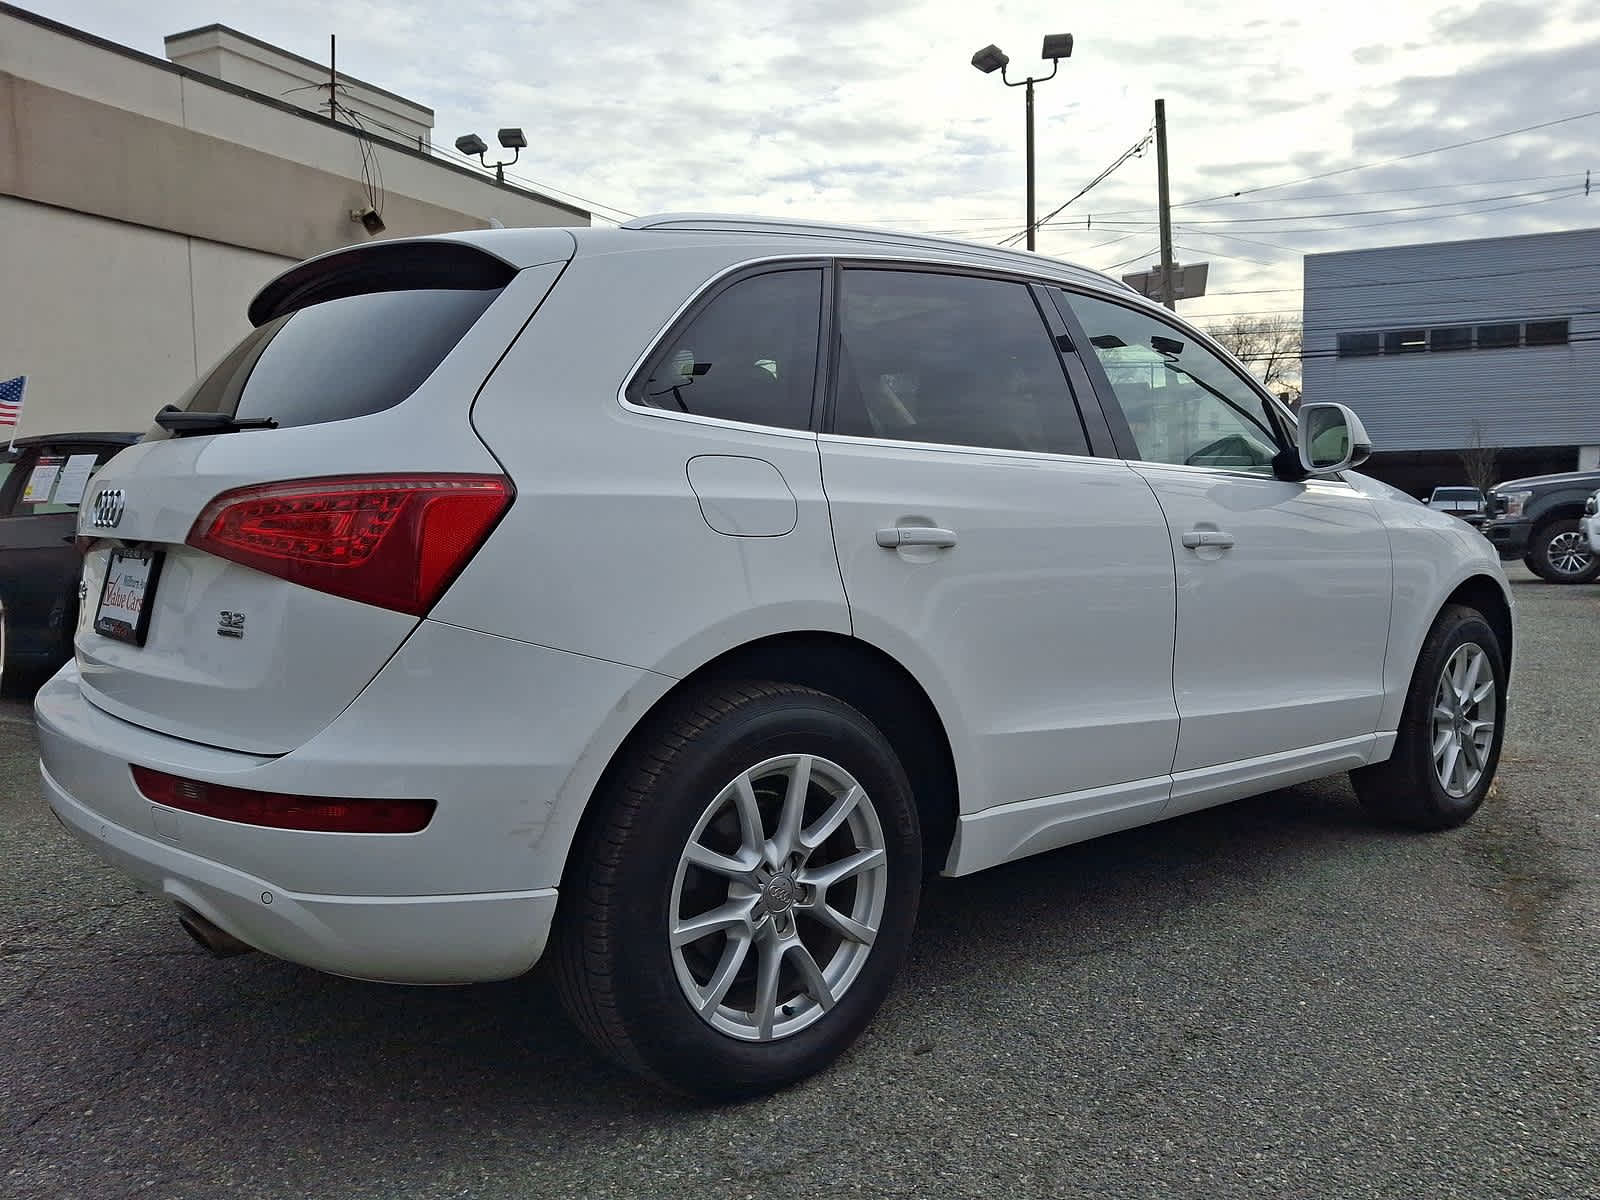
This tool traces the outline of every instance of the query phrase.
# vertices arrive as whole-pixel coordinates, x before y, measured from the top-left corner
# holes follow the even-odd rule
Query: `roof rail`
[[[901,232],[871,227],[756,216],[685,212],[647,215],[624,223],[621,227],[629,230],[668,229],[695,232],[740,232],[813,237],[826,237],[932,249],[957,250],[1027,267],[1035,272],[1042,266],[1086,276],[1103,285],[1108,277],[1088,267],[1043,255],[984,243]]]

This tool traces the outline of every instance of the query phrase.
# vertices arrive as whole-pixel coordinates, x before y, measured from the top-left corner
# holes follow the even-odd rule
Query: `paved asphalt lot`
[[[452,1197],[896,1195],[1600,1197],[1600,586],[1555,589],[1517,571],[1523,639],[1511,728],[1496,794],[1468,830],[1426,837],[1377,831],[1364,820],[1343,778],[1281,792],[932,887],[913,959],[867,1038],[832,1072],[771,1099],[731,1108],[690,1107],[596,1062],[565,1021],[545,976],[475,988],[416,990],[346,982],[256,955],[214,962],[187,939],[164,906],[139,894],[60,831],[37,798],[28,710],[12,702],[0,714],[0,1196]]]

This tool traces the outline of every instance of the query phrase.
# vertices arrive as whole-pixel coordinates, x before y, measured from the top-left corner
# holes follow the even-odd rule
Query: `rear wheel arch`
[[[629,762],[638,743],[655,732],[662,714],[674,711],[687,694],[735,681],[788,683],[811,688],[844,701],[871,721],[892,745],[910,781],[923,834],[923,860],[929,872],[943,869],[953,842],[959,805],[958,786],[952,747],[942,718],[922,684],[893,657],[864,641],[843,634],[815,631],[773,635],[730,649],[691,672],[660,697],[635,724],[610,757],[593,790],[568,848],[562,883],[564,893],[575,866],[575,852],[584,845],[592,824],[601,817],[593,798],[605,793],[616,772]]]

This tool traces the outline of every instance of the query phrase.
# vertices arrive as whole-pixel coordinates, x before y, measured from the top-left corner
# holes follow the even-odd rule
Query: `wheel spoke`
[[[797,876],[800,883],[817,888],[819,892],[825,892],[830,887],[865,870],[876,868],[887,862],[883,849],[871,848],[822,867],[806,869]]]
[[[1471,705],[1478,705],[1493,694],[1495,685],[1492,677],[1480,685],[1476,691],[1471,694],[1470,701]]]
[[[812,766],[812,757],[808,755],[799,755],[792,769],[777,827],[773,837],[774,857],[781,860],[788,857],[797,848],[806,799],[809,792]]]
[[[786,947],[773,933],[761,938],[758,944],[757,982],[754,1008],[751,1014],[757,1025],[758,1038],[768,1041],[772,1036],[776,1017],[777,991],[782,962]]]
[[[765,835],[759,805],[750,779],[747,773],[739,776],[734,783],[734,800],[741,829],[741,849],[759,857],[765,842]]]
[[[1458,704],[1465,705],[1470,703],[1472,695],[1476,688],[1484,656],[1474,648],[1466,651],[1465,658],[1466,668],[1460,685],[1457,691]]]
[[[741,933],[728,939],[721,959],[699,1000],[698,1011],[703,1015],[717,1008],[725,997],[748,954],[752,941],[748,935]]]
[[[748,930],[754,900],[731,900],[721,905],[691,918],[675,922],[671,932],[671,944],[676,947],[681,947],[716,933],[736,929]]]
[[[813,851],[830,837],[855,809],[865,794],[859,785],[851,788],[831,805],[817,821],[799,835],[800,846],[807,852]]]
[[[685,858],[692,865],[724,877],[754,885],[753,872],[759,864],[759,856],[733,858],[710,849],[697,842],[691,842],[686,849]]]
[[[1482,751],[1473,738],[1465,736],[1462,740],[1462,749],[1466,765],[1473,771],[1481,771],[1483,766],[1483,758]]]
[[[1452,783],[1455,789],[1463,794],[1467,791],[1467,781],[1469,766],[1465,753],[1458,746],[1451,775]]]
[[[1436,765],[1440,761],[1443,754],[1454,737],[1452,728],[1447,725],[1442,727],[1436,727],[1432,750],[1432,755]]]
[[[1459,740],[1453,737],[1445,750],[1444,759],[1440,771],[1441,780],[1448,790],[1455,787],[1456,770],[1461,756],[1461,748]]]
[[[1433,716],[1436,722],[1442,721],[1447,723],[1451,722],[1456,714],[1453,708],[1447,705],[1436,703],[1433,712]]]
[[[864,945],[872,946],[876,936],[875,929],[841,913],[822,900],[815,903],[799,906],[797,910],[849,940]]]
[[[825,1010],[831,1010],[836,1001],[832,990],[810,950],[802,942],[796,941],[790,944],[789,955],[807,991]]]

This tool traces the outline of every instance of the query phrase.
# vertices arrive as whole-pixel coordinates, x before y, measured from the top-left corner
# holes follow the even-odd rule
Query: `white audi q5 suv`
[[[884,998],[913,933],[924,873],[966,874],[1037,852],[1333,773],[1351,772],[1359,799],[1382,820],[1425,830],[1459,825],[1484,800],[1500,753],[1514,635],[1513,603],[1493,548],[1466,524],[1353,472],[1371,449],[1357,417],[1336,404],[1285,410],[1208,337],[1105,276],[1040,256],[930,238],[779,221],[677,215],[610,229],[499,230],[368,244],[298,264],[265,287],[248,309],[253,331],[95,478],[80,518],[86,582],[74,658],[37,696],[44,794],[67,828],[172,905],[189,931],[220,953],[253,948],[322,970],[375,981],[451,983],[509,978],[550,957],[573,1019],[606,1053],[670,1088],[722,1098],[762,1092],[822,1069],[858,1036]]]

